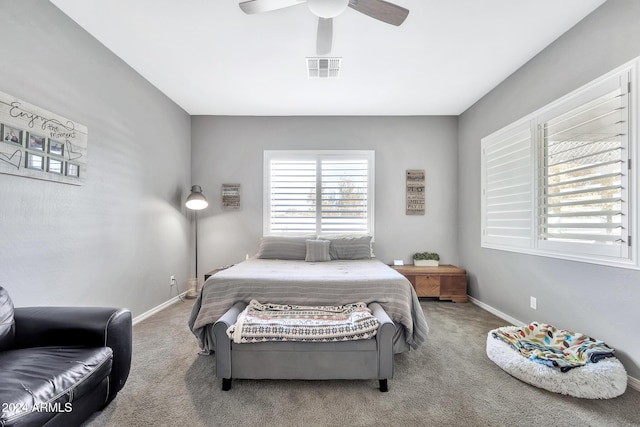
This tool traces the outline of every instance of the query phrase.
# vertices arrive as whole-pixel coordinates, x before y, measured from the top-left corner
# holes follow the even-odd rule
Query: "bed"
[[[204,284],[202,291],[196,300],[189,321],[189,326],[205,352],[215,352],[215,338],[212,330],[214,323],[238,302],[248,303],[253,299],[264,303],[308,305],[337,305],[355,302],[378,303],[396,325],[393,340],[393,353],[399,353],[418,348],[424,341],[428,333],[428,326],[418,299],[409,281],[403,276],[377,259],[336,259],[326,262],[313,262],[297,259],[292,260],[252,258],[213,275]]]

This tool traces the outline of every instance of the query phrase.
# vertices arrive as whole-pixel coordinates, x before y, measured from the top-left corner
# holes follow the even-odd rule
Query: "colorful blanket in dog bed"
[[[308,306],[261,303],[253,299],[246,308],[238,316],[236,323],[228,328],[227,335],[236,343],[251,343],[269,341],[294,341],[323,342],[368,339],[376,335],[379,323],[365,303],[360,302],[336,306]]]
[[[498,328],[492,332],[493,337],[503,341],[529,359],[558,369],[562,372],[566,372],[571,369],[591,363],[595,363],[605,358],[613,357],[614,350],[603,342],[582,334],[559,329],[551,325],[533,322],[520,328],[507,330],[502,328]]]

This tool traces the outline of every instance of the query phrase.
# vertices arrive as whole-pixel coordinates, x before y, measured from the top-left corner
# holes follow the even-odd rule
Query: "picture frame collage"
[[[88,142],[88,129],[85,125],[22,100],[16,97],[0,91],[0,175],[10,175],[77,186],[82,186],[87,178]]]
[[[42,172],[76,179],[80,178],[80,164],[70,161],[68,155],[66,158],[67,145],[65,141],[49,138],[35,132],[22,129],[18,127],[5,123],[0,123],[0,134],[3,144],[9,144],[0,152],[13,154],[8,159],[12,165],[19,169],[23,167],[28,169]],[[16,151],[12,152],[12,146],[21,152]]]

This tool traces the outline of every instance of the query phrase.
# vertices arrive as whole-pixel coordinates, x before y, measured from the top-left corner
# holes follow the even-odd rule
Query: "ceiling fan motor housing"
[[[341,14],[348,6],[350,0],[307,0],[308,6],[312,13],[317,16],[326,19],[335,17]]]

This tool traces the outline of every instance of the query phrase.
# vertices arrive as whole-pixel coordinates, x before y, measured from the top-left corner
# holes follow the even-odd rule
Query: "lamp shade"
[[[193,185],[191,189],[191,193],[187,198],[185,204],[188,209],[195,210],[200,210],[205,208],[208,206],[208,202],[202,193],[202,188],[198,185]]]

